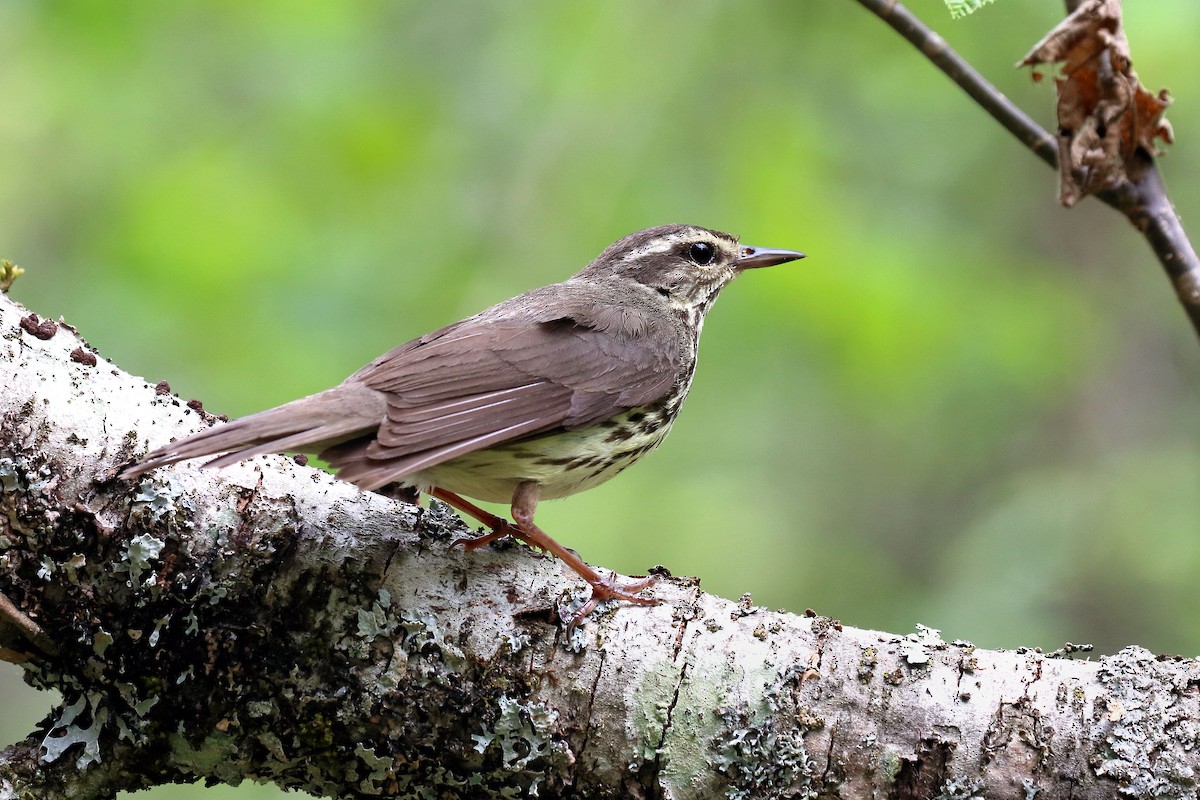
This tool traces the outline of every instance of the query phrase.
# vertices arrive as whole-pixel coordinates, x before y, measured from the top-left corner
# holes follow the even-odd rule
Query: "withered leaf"
[[[1122,10],[1119,0],[1087,0],[1042,39],[1018,66],[1061,65],[1061,73],[1056,79],[1061,203],[1071,206],[1084,196],[1115,187],[1130,178],[1138,149],[1159,156],[1154,140],[1172,141],[1171,125],[1162,117],[1171,100],[1165,89],[1155,95],[1144,89],[1132,68],[1129,44],[1122,27]]]

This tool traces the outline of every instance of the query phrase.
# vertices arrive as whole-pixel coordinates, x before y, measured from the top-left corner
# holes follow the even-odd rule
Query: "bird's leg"
[[[443,501],[489,528],[491,532],[480,536],[458,539],[453,544],[461,544],[470,551],[511,534],[532,547],[549,552],[565,563],[591,586],[592,596],[569,624],[568,629],[573,628],[589,614],[601,600],[618,599],[641,605],[656,605],[657,599],[641,597],[638,593],[652,585],[657,578],[650,576],[624,584],[618,584],[613,577],[604,578],[572,551],[557,542],[534,524],[533,519],[539,497],[539,485],[533,481],[525,481],[520,484],[514,493],[511,509],[513,517],[512,523],[479,507],[455,493],[436,487],[428,491],[431,496]]]
[[[540,487],[534,480],[520,483],[514,494],[511,509],[514,525],[510,533],[530,545],[548,551],[565,563],[590,585],[592,591],[591,598],[575,616],[568,627],[572,628],[590,613],[600,601],[608,599],[620,599],[640,605],[654,605],[658,603],[657,599],[641,597],[638,593],[652,585],[657,578],[650,576],[625,584],[618,584],[615,580],[615,574],[605,579],[572,551],[558,543],[534,524],[534,514],[539,497]]]
[[[446,503],[476,520],[489,528],[491,532],[480,536],[459,538],[454,541],[451,546],[462,545],[467,550],[475,550],[505,536],[515,533],[515,528],[506,520],[482,509],[458,495],[443,489],[435,487],[428,491],[430,495]]]

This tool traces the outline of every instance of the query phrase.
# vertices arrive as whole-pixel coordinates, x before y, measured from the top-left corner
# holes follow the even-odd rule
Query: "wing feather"
[[[684,348],[668,321],[645,310],[617,307],[608,296],[597,297],[595,288],[567,283],[536,291],[394,349],[348,379],[387,394],[387,416],[376,435],[336,446],[322,454],[346,478],[370,489],[471,452],[504,443],[590,425],[628,409],[651,403],[666,395],[684,368]]]

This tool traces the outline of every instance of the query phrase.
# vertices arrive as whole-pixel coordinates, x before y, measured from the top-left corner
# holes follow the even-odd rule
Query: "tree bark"
[[[0,658],[23,665],[30,685],[62,691],[64,702],[28,737],[0,752],[0,798],[102,798],[163,783],[262,781],[330,797],[639,797],[688,798],[893,797],[897,798],[1195,796],[1200,724],[1198,665],[1132,648],[1094,663],[1030,652],[984,651],[924,628],[906,636],[845,628],[829,617],[780,613],[707,595],[694,579],[663,578],[652,591],[663,603],[651,609],[610,603],[567,636],[565,624],[587,589],[556,562],[513,544],[466,554],[452,542],[469,531],[442,504],[425,509],[354,488],[284,457],[263,457],[217,472],[179,464],[129,484],[113,477],[149,446],[213,422],[209,415],[99,359],[69,326],[40,319],[0,295],[0,594]]]

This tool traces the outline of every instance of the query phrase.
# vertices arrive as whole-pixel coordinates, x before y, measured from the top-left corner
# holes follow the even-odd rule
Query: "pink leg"
[[[568,627],[568,631],[573,628],[589,614],[601,600],[619,599],[640,605],[657,605],[658,599],[641,597],[638,593],[654,584],[656,577],[650,576],[625,584],[617,584],[612,577],[606,578],[602,577],[574,553],[557,542],[534,524],[534,514],[538,500],[539,486],[536,482],[526,481],[519,485],[514,495],[511,509],[515,528],[511,533],[532,546],[548,551],[564,562],[589,584],[592,590],[591,598],[572,620]]]
[[[519,485],[514,494],[511,508],[513,523],[488,512],[456,494],[440,488],[433,488],[429,494],[459,510],[491,529],[491,533],[455,540],[454,545],[462,544],[466,550],[473,550],[509,535],[519,539],[532,547],[551,553],[565,563],[590,585],[592,591],[591,598],[568,624],[568,632],[593,611],[599,602],[609,599],[618,599],[641,605],[655,605],[659,603],[657,599],[641,597],[638,593],[655,584],[656,578],[651,576],[623,584],[616,583],[612,577],[604,578],[574,553],[560,544],[535,525],[533,519],[539,497],[539,485],[531,480]]]
[[[509,522],[480,508],[456,494],[440,488],[435,487],[428,493],[433,497],[439,499],[471,517],[491,529],[490,533],[474,537],[459,538],[453,542],[451,546],[463,545],[464,549],[469,551],[477,549],[515,532],[513,528]]]

